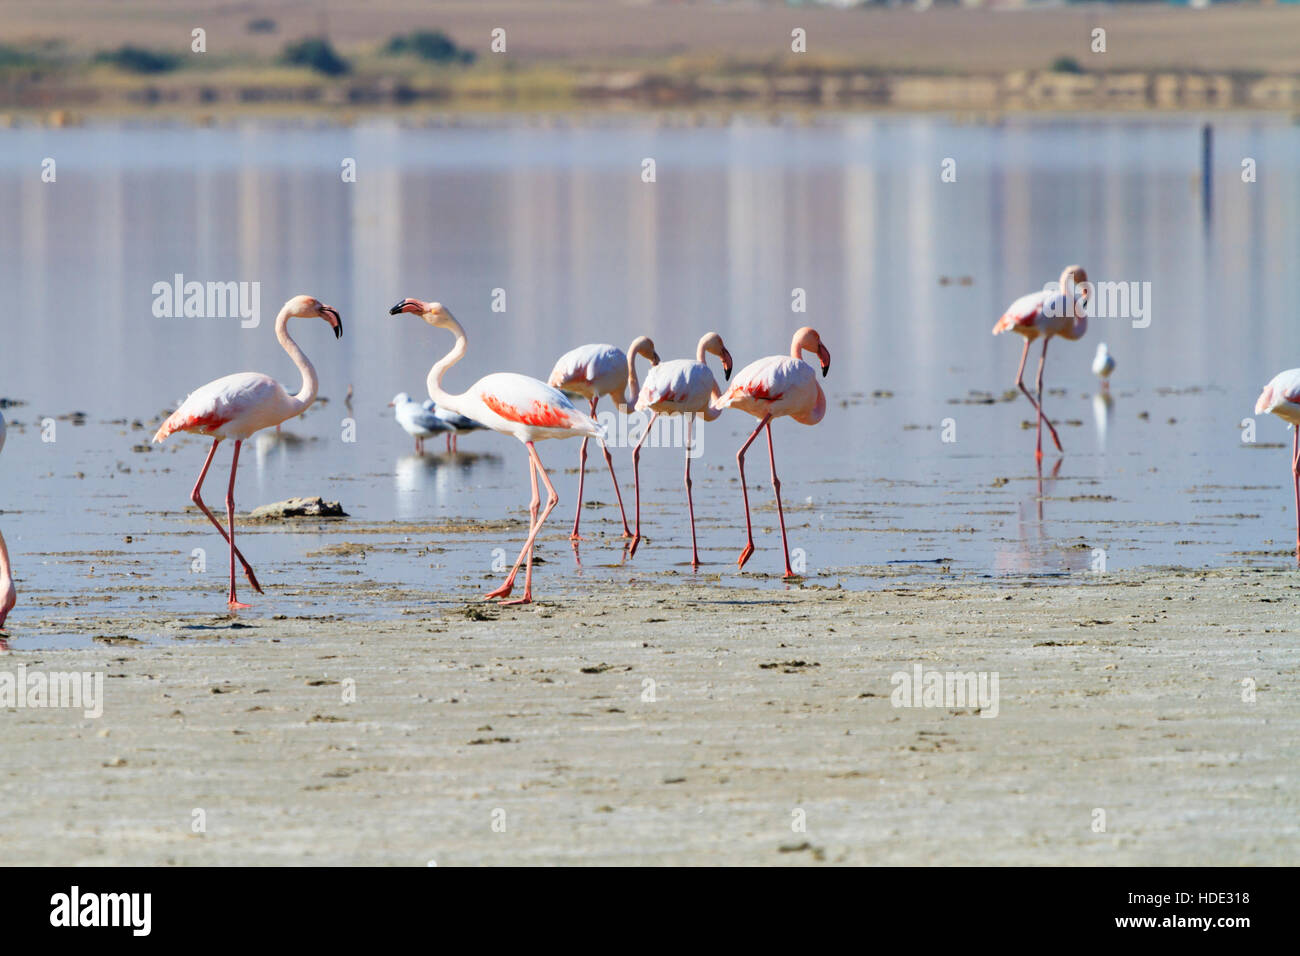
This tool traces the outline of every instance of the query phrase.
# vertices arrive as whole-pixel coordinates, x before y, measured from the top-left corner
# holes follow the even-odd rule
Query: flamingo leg
[[[236,440],[234,446],[231,471],[226,500],[226,504],[229,532],[230,555],[229,560],[229,577],[230,587],[228,605],[231,610],[248,608],[249,605],[239,602],[236,597],[235,570],[234,515],[234,489],[239,455],[243,440]]]
[[[785,563],[785,570],[784,577],[788,579],[796,577],[790,566],[790,559],[786,529],[784,520],[780,489],[781,485],[776,471],[770,417],[767,426],[767,441],[769,448],[769,456],[771,468],[771,478],[777,505],[779,522],[781,528]]]
[[[622,537],[627,538],[633,537],[633,532],[629,527],[619,484],[615,473],[611,454],[607,446],[602,443],[602,450],[604,458],[610,473],[620,510],[620,515],[623,525]],[[592,400],[592,417],[595,418],[596,400]],[[584,448],[586,440],[584,438]]]
[[[452,431],[449,435],[449,440],[451,444],[451,451],[458,453],[458,433]]]
[[[1037,374],[1036,387],[1038,402],[1039,421],[1038,430],[1038,455],[1041,459],[1041,432],[1042,424],[1046,423],[1058,452],[1063,452],[1059,437],[1054,427],[1043,411],[1042,406],[1042,380],[1047,348],[1051,337],[1045,337]]]
[[[449,454],[453,451],[452,438],[453,433],[449,431],[446,436],[446,450]]]
[[[695,520],[693,510],[691,468],[693,426],[695,417],[694,413],[686,413],[686,437],[685,476],[684,480],[690,520],[692,544],[692,568],[698,568],[700,564],[697,546]]]
[[[580,445],[579,462],[579,481],[577,493],[577,502],[573,527],[569,538],[574,541],[584,540],[579,532],[580,519],[584,502],[585,467],[589,437],[584,437]],[[594,397],[590,400],[590,407],[593,419],[598,399]]]
[[[216,438],[211,447],[191,494],[191,501],[199,507],[233,550],[234,555],[240,562],[250,585],[259,594],[263,593],[251,567],[239,551],[233,544],[225,529],[208,508],[201,498],[201,489],[221,438]]]
[[[1293,453],[1292,468],[1295,493],[1297,529],[1297,541],[1296,548],[1297,562],[1300,563],[1300,427],[1293,426]]]
[[[633,557],[641,539],[640,529],[641,507],[641,499],[639,485],[639,460],[641,448],[646,439],[650,434],[659,413],[657,411],[652,413],[651,417],[642,435],[634,448],[633,454],[634,472],[636,524],[636,530],[631,543],[630,554]]]
[[[771,415],[767,413],[737,453],[737,458],[745,510],[747,534],[747,543],[738,559],[738,569],[742,568],[755,551],[752,536],[752,528],[744,469],[744,457],[747,451],[760,432],[771,420]]]
[[[500,587],[485,595],[484,599],[500,598],[507,597],[511,593],[518,570],[527,557],[531,567],[531,555],[529,551],[537,519],[540,500],[537,476],[532,455],[530,453],[529,462],[529,467],[532,490],[532,497],[530,503],[530,509],[529,536],[507,578]]]
[[[534,543],[537,535],[545,521],[558,502],[559,498],[537,454],[532,442],[527,443],[532,463],[536,467],[535,477],[539,472],[548,492],[548,499],[544,509],[531,530],[529,538],[525,545],[528,556],[525,583],[525,591],[523,596],[509,601],[502,601],[502,605],[531,603],[531,581]]]
[[[1031,340],[1026,339],[1021,358],[1016,380],[1016,385],[1027,397],[1035,409],[1038,421],[1038,441],[1036,449],[1036,458],[1041,460],[1042,456],[1041,445],[1041,428],[1044,417],[1041,407],[1040,400],[1036,400],[1033,394],[1028,390],[1023,381],[1023,375],[1028,355]],[[1046,340],[1044,340],[1044,355],[1040,362],[1038,384],[1038,391],[1041,399],[1041,386],[1042,364],[1045,359]],[[1048,426],[1051,431],[1057,447],[1058,451],[1062,450],[1054,428],[1048,420]]]

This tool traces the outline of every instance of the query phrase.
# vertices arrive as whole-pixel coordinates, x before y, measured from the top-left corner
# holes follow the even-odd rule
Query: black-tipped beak
[[[341,318],[336,314],[337,323],[334,327],[334,332],[336,339],[341,339],[343,332],[343,324]]]
[[[390,309],[390,315],[399,315],[405,311],[405,307],[409,301],[408,299],[403,299]]]
[[[733,369],[733,363],[729,353],[723,353],[722,362],[724,373],[724,381],[729,381],[729,379]]]
[[[824,345],[820,345],[818,349],[818,355],[821,360],[822,372],[824,378],[829,372],[831,358],[829,352]]]

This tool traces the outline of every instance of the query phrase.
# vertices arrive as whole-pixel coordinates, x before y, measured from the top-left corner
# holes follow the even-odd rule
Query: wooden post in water
[[[1212,212],[1212,181],[1211,177],[1213,161],[1213,133],[1212,126],[1206,122],[1202,129],[1201,188],[1202,198],[1203,220],[1207,225],[1210,221]]]

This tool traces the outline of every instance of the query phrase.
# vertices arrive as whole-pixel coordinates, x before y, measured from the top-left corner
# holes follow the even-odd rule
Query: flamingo
[[[651,339],[641,335],[632,342],[627,353],[611,344],[588,344],[566,352],[555,364],[546,383],[552,387],[589,400],[591,417],[595,417],[597,404],[601,395],[609,395],[619,409],[627,411],[637,399],[639,388],[635,362],[638,355],[646,357],[653,368],[660,361]],[[582,507],[588,439],[584,438],[579,451],[579,482],[574,524],[570,536],[571,540],[582,540],[579,531]],[[623,537],[633,537],[627,522],[621,494],[608,448],[604,448],[604,456],[612,478],[623,525]]]
[[[431,400],[424,402],[424,407],[434,413],[439,420],[449,426],[447,433],[447,452],[458,452],[458,438],[460,434],[464,434],[477,430],[483,430],[485,426],[472,419],[438,407]]]
[[[9,554],[2,534],[0,534],[0,629],[4,626],[5,619],[16,603],[16,590],[13,580]],[[0,451],[4,447],[7,429],[4,417],[0,412]]]
[[[515,373],[494,373],[483,377],[459,396],[445,391],[441,383],[446,371],[462,359],[468,348],[467,334],[452,314],[441,304],[406,297],[391,308],[390,315],[415,314],[434,327],[446,329],[455,335],[457,341],[451,351],[432,366],[426,381],[430,397],[440,407],[471,418],[497,432],[515,437],[527,447],[532,487],[529,533],[517,559],[503,585],[483,596],[487,599],[510,597],[520,565],[527,559],[524,595],[502,604],[524,604],[532,602],[531,582],[535,539],[559,498],[535,448],[535,441],[551,438],[596,437],[604,447],[603,430],[592,417],[577,409],[564,393],[539,380]],[[549,495],[539,518],[539,473]]]
[[[1101,381],[1102,390],[1108,390],[1109,384],[1109,378],[1115,367],[1115,360],[1110,354],[1106,343],[1102,342],[1098,346],[1092,365],[1092,371]]]
[[[1264,388],[1255,406],[1256,414],[1271,413],[1286,421],[1293,431],[1292,469],[1297,519],[1297,541],[1296,550],[1297,562],[1300,563],[1300,367],[1278,373]]]
[[[636,505],[636,529],[631,546],[633,557],[641,538],[640,529],[639,459],[641,447],[659,414],[686,414],[686,443],[685,486],[691,525],[692,547],[692,568],[699,565],[691,487],[690,467],[692,454],[692,433],[695,416],[700,413],[706,422],[715,420],[722,411],[711,406],[711,400],[720,396],[719,387],[706,362],[706,353],[720,357],[725,380],[729,379],[732,371],[732,359],[718,332],[709,332],[699,340],[695,360],[674,360],[654,365],[649,371],[637,397],[635,407],[637,411],[652,410],[652,416],[633,452]]]
[[[332,327],[336,338],[342,336],[342,321],[338,311],[310,296],[300,295],[289,299],[279,312],[275,324],[276,337],[302,374],[302,385],[297,395],[291,395],[278,383],[265,374],[246,372],[229,375],[211,382],[192,392],[161,426],[152,440],[159,444],[174,432],[186,432],[213,437],[213,442],[190,497],[228,542],[230,554],[228,607],[233,610],[249,607],[237,600],[234,567],[237,558],[251,586],[258,594],[263,593],[250,566],[236,546],[234,540],[234,487],[241,444],[257,431],[283,422],[304,412],[314,402],[318,389],[316,370],[287,332],[288,319],[299,317],[321,317]],[[220,441],[228,438],[234,440],[231,474],[226,499],[229,535],[202,500],[201,488]]]
[[[1025,341],[1016,381],[1016,385],[1033,404],[1037,413],[1037,434],[1036,459],[1042,460],[1042,426],[1045,421],[1058,452],[1063,451],[1057,431],[1041,410],[1042,376],[1048,342],[1055,334],[1069,340],[1077,340],[1085,334],[1087,327],[1086,308],[1089,290],[1086,272],[1081,266],[1071,265],[1062,272],[1059,282],[1059,291],[1042,291],[1023,296],[1014,301],[993,327],[994,336],[1010,330],[1022,335]],[[1031,342],[1043,336],[1043,348],[1038,369],[1036,390],[1038,397],[1036,401],[1023,383],[1023,374]]]
[[[804,327],[795,332],[788,355],[771,356],[754,361],[740,371],[726,393],[712,403],[719,409],[733,407],[759,418],[760,422],[738,451],[737,458],[746,519],[747,543],[738,559],[738,568],[742,568],[754,552],[750,514],[744,471],[744,454],[766,425],[772,479],[782,534],[785,563],[785,578],[796,577],[790,565],[789,549],[780,496],[780,482],[776,472],[770,422],[777,417],[787,416],[804,425],[815,425],[823,419],[826,409],[826,398],[816,378],[815,370],[802,359],[802,351],[815,352],[819,358],[823,377],[829,372],[830,354],[813,328]]]
[[[443,432],[450,432],[450,426],[427,408],[410,397],[408,393],[402,392],[394,397],[388,406],[394,408],[396,421],[415,441],[415,454],[423,454],[424,450],[423,444],[424,439]]]

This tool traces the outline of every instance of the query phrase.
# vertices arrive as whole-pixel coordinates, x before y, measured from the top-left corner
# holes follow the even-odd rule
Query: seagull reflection
[[[1098,443],[1099,448],[1104,451],[1106,447],[1109,424],[1114,403],[1113,395],[1107,388],[1093,395],[1092,404]]]
[[[412,454],[401,457],[395,463],[394,477],[396,496],[395,517],[399,520],[412,520],[428,516],[431,504],[450,501],[466,495],[466,476],[476,469],[500,470],[503,462],[499,455],[462,452],[450,455]]]

